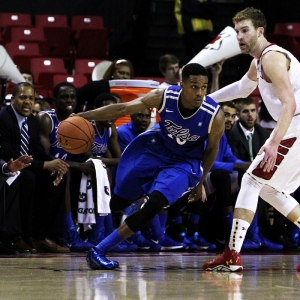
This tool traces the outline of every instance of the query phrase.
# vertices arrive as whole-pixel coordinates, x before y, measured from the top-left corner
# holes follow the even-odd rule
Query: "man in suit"
[[[26,207],[27,216],[33,215],[32,223],[30,217],[28,217],[28,232],[30,232],[32,227],[32,238],[27,241],[34,248],[41,251],[52,252],[69,252],[69,249],[60,246],[52,240],[62,233],[62,219],[63,215],[66,180],[63,176],[68,171],[68,164],[60,159],[54,159],[47,154],[40,141],[39,128],[38,120],[31,114],[31,110],[34,104],[35,96],[35,91],[31,84],[26,82],[22,82],[15,85],[12,92],[11,105],[0,111],[0,157],[7,161],[18,158],[20,154],[25,152],[33,158],[30,166],[20,173],[28,172],[27,176],[32,176],[33,180],[31,182],[34,186],[33,207]],[[22,190],[20,201],[22,202],[29,194],[27,189],[33,188],[29,185]],[[23,130],[27,131],[24,138]]]
[[[26,226],[22,232],[22,223],[26,220],[27,216],[22,214],[24,210],[24,206],[29,206],[31,205],[30,201],[21,204],[19,200],[19,193],[23,186],[23,184],[28,185],[30,178],[26,178],[22,176],[15,177],[19,171],[29,166],[32,160],[32,156],[24,155],[15,160],[11,159],[6,163],[4,160],[0,159],[0,193],[1,197],[0,206],[0,254],[15,254],[19,252],[29,252],[30,248],[22,239],[21,236],[27,230]]]
[[[238,158],[244,161],[251,162],[270,135],[270,132],[257,123],[257,110],[255,102],[252,98],[248,97],[249,98],[241,98],[236,100],[237,115],[238,119],[233,126],[231,131],[228,133],[229,139],[228,139],[234,155]],[[267,203],[259,199],[257,211],[254,216],[253,221],[247,232],[246,239],[258,245],[260,250],[269,251],[283,250],[283,246],[279,244],[273,243],[263,236],[258,225],[260,219],[261,224],[267,223],[268,219]],[[240,172],[239,179],[239,183],[244,173],[245,172]]]

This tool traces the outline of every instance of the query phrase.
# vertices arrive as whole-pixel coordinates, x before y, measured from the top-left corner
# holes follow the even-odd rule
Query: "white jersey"
[[[300,64],[298,60],[288,51],[281,47],[274,44],[272,44],[265,48],[261,55],[260,60],[256,60],[256,64],[258,83],[258,87],[264,102],[267,108],[273,119],[277,121],[282,107],[282,104],[276,95],[274,87],[272,83],[268,82],[264,79],[262,67],[261,63],[261,59],[266,53],[270,51],[275,51],[280,52],[285,54],[288,60],[290,60],[289,75],[296,101],[296,108],[295,115],[300,114]]]

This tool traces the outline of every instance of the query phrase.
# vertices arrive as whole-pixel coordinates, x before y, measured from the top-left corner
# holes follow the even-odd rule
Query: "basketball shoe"
[[[106,258],[104,254],[99,251],[95,248],[91,248],[88,252],[86,259],[87,263],[89,268],[97,270],[102,269],[112,270],[118,267],[119,265],[118,261],[112,260],[112,261]]]
[[[208,271],[220,271],[231,272],[235,272],[243,270],[242,261],[239,253],[233,250],[230,250],[228,246],[226,246],[224,252],[216,258],[213,260],[206,263],[202,266],[203,270]]]

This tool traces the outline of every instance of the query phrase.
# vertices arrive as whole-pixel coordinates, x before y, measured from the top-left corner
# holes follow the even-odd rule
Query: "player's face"
[[[163,74],[167,83],[175,85],[177,85],[179,78],[179,67],[178,63],[176,64],[171,64],[167,67],[165,72]]]
[[[151,113],[150,109],[144,109],[144,110],[135,114],[131,116],[131,118],[134,124],[140,133],[144,132],[149,127],[151,119]]]
[[[100,121],[96,122],[102,125],[102,126],[107,128],[112,126],[115,123],[116,119],[114,119],[112,120]],[[116,104],[116,102],[111,100],[105,100],[107,101],[103,101],[103,106],[102,104],[103,108],[105,106]]]
[[[237,113],[235,108],[232,108],[228,106],[224,105],[222,108],[223,112],[224,112],[225,120],[225,131],[230,131],[232,128],[234,124]]]
[[[41,110],[41,107],[39,103],[35,103],[32,109],[32,113],[35,117]]]
[[[28,117],[31,113],[35,100],[35,93],[33,88],[31,87],[25,86],[21,86],[17,94],[11,98],[11,103],[13,107],[19,115],[26,117]]]
[[[70,86],[64,86],[60,87],[59,92],[57,98],[55,102],[56,110],[61,113],[66,114],[70,114],[74,112],[76,105],[77,101],[76,92],[74,88]]]
[[[131,71],[129,67],[130,66],[124,65],[118,65],[120,66],[116,66],[116,68],[112,76],[113,76],[113,79],[131,79]]]
[[[262,28],[260,27],[256,29],[254,27],[251,20],[244,20],[239,22],[235,23],[235,29],[237,33],[237,39],[242,53],[244,54],[248,54],[253,53],[258,46],[258,37],[261,32]]]
[[[192,109],[199,107],[200,107],[207,92],[208,82],[208,78],[207,76],[199,75],[190,75],[188,79],[187,80],[183,82],[182,80],[181,85],[182,90],[181,94],[181,98],[182,104],[185,108]]]
[[[257,116],[257,112],[255,104],[252,104],[248,105],[242,105],[242,107],[241,111],[237,113],[239,120],[244,127],[249,130],[251,130],[254,126],[256,122]]]

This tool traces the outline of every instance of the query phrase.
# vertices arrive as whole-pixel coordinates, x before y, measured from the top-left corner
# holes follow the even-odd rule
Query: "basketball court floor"
[[[87,267],[84,253],[61,254],[57,255],[47,254],[25,254],[17,256],[0,256],[0,300],[14,300],[27,299],[36,300],[61,299],[84,300],[137,299],[143,300],[158,299],[206,299],[232,299],[236,300],[247,299],[255,300],[266,299],[300,299],[300,273],[295,272],[295,267],[300,260],[300,252],[256,253],[246,253],[242,256],[243,260],[244,271],[237,273],[203,272],[201,267],[203,263],[215,257],[216,253],[201,252],[161,253],[140,253],[112,254],[107,256],[120,261],[120,267],[114,271],[98,270],[92,270]]]

